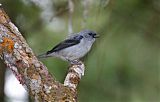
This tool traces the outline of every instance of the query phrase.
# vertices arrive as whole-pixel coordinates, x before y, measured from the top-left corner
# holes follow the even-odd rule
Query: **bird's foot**
[[[71,60],[73,61],[69,61],[71,65],[81,65],[83,63],[79,60]]]

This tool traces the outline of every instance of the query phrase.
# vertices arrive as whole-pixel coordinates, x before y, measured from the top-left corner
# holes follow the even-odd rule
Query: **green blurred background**
[[[88,0],[73,0],[74,6],[74,11],[72,16],[73,28],[73,32],[78,32],[84,29],[90,29],[95,31],[101,36],[94,45],[91,51],[84,59],[86,67],[85,75],[82,79],[78,88],[78,100],[81,102],[160,102],[160,0]],[[2,3],[3,7],[11,19],[26,39],[28,43],[35,53],[39,54],[51,49],[59,42],[63,40],[68,34],[68,19],[69,15],[68,8],[68,0],[0,0],[0,3]],[[63,83],[64,78],[66,74],[68,65],[68,63],[55,58],[50,58],[42,60],[49,70],[59,81]],[[88,4],[85,7],[82,1],[83,1]],[[84,15],[85,10],[88,12]],[[0,66],[2,67],[2,63]]]

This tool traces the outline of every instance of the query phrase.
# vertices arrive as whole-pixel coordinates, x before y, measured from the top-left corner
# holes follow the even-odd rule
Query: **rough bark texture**
[[[11,22],[9,18],[5,12],[1,7],[0,9],[0,57],[4,62],[7,66],[7,67],[11,69],[14,74],[19,81],[29,93],[35,100],[37,102],[73,102],[77,101],[77,92],[76,88],[81,78],[81,77],[84,73],[84,65],[82,62],[78,65],[74,65],[70,66],[69,71],[66,77],[64,84],[62,84],[55,80],[55,78],[50,74],[45,66],[39,61],[38,60],[31,49],[28,45],[16,26]]]
[[[84,72],[85,68],[83,63],[81,62],[80,61],[78,65],[73,65],[70,67],[67,75],[64,82],[64,86],[66,86],[70,88],[74,91],[76,92],[76,88],[81,78],[84,74]]]

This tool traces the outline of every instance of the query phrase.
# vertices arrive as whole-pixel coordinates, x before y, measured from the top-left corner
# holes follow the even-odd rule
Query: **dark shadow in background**
[[[4,95],[4,90],[5,76],[6,66],[5,65],[2,61],[1,59],[0,61],[0,101],[3,102],[4,102],[5,94]]]

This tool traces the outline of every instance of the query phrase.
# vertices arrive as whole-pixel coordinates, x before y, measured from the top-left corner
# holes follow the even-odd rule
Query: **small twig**
[[[101,0],[100,2],[102,7],[104,8],[107,7],[110,1],[111,0]]]
[[[89,4],[89,0],[82,0],[83,10],[83,15],[82,26],[83,30],[86,26],[86,23],[88,15]]]
[[[72,19],[72,17],[74,10],[74,4],[72,0],[68,0],[68,3],[69,13],[68,26],[68,30],[69,34],[73,33]]]
[[[63,9],[62,10],[57,12],[51,17],[50,21],[52,21],[55,17],[59,16],[64,13],[67,12],[68,12],[69,9],[67,8]]]

